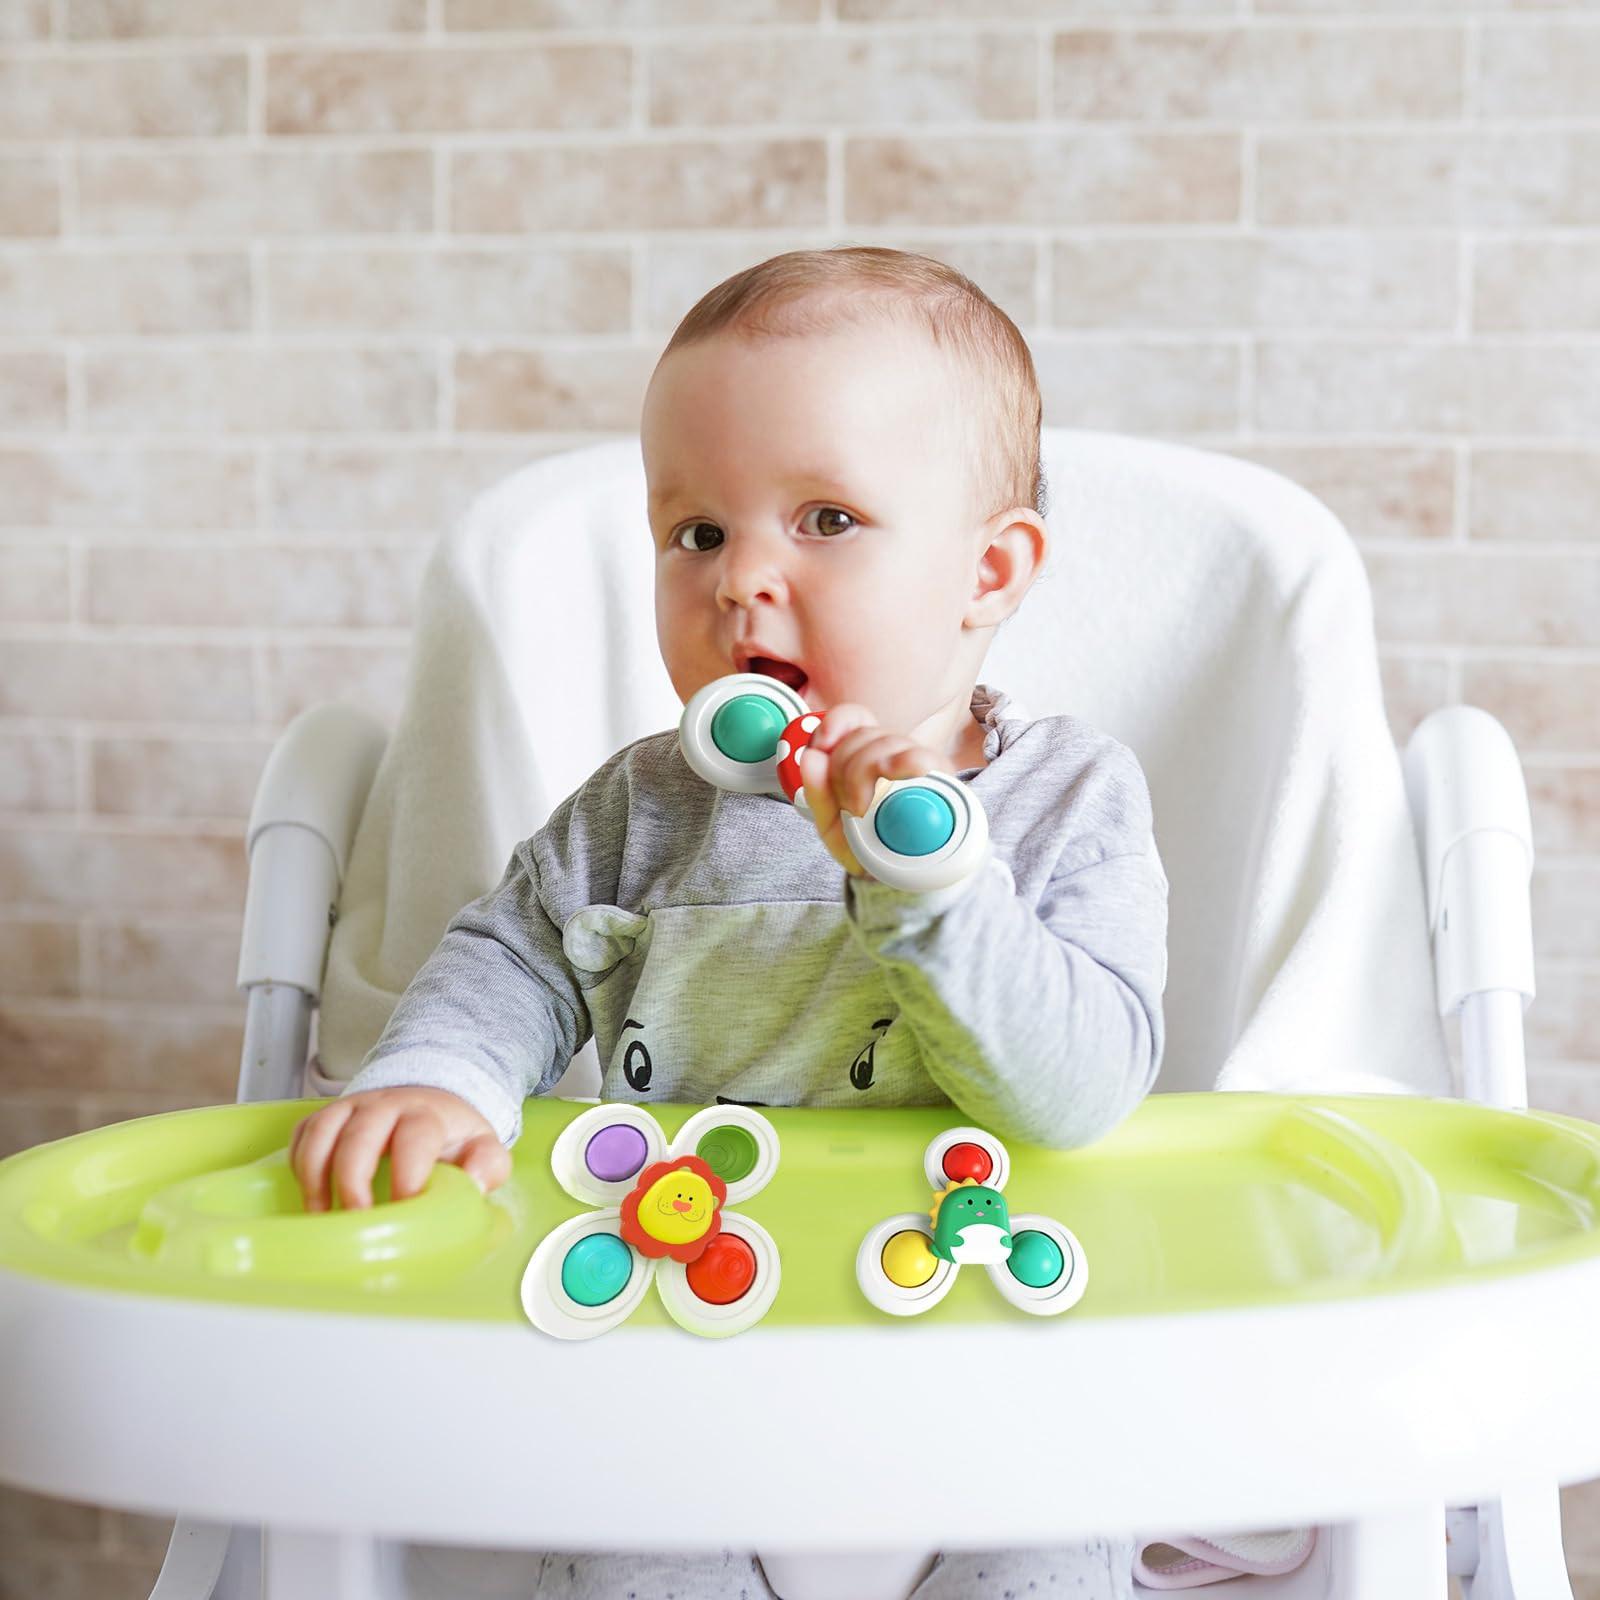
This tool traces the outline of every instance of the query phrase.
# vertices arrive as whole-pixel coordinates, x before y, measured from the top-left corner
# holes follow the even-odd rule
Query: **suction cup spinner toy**
[[[1087,1266],[1081,1247],[1072,1232],[1051,1218],[1031,1214],[1010,1216],[1003,1192],[1009,1171],[1008,1155],[1000,1141],[977,1127],[956,1127],[937,1135],[924,1152],[924,1172],[934,1192],[930,1212],[894,1215],[869,1231],[858,1250],[855,1272],[864,1295],[878,1309],[903,1318],[931,1310],[951,1290],[961,1265],[981,1264],[1002,1296],[1018,1309],[1039,1316],[1057,1315],[1079,1302],[1087,1286]]]
[[[539,1243],[525,1270],[521,1288],[522,1308],[535,1327],[560,1339],[583,1340],[605,1333],[626,1319],[647,1293],[652,1276],[667,1311],[686,1331],[719,1339],[745,1330],[766,1314],[780,1287],[779,1255],[772,1237],[754,1221],[725,1208],[760,1192],[777,1170],[780,1143],[769,1121],[751,1109],[729,1105],[711,1107],[690,1117],[670,1144],[647,1108],[605,1103],[580,1114],[561,1132],[551,1152],[556,1181],[574,1198],[605,1208],[559,1225]]]
[[[712,785],[736,792],[781,795],[808,812],[797,757],[822,722],[792,686],[760,673],[736,673],[713,681],[691,697],[680,721],[680,744],[690,768]],[[873,877],[891,887],[920,892],[943,888],[962,880],[982,864],[989,844],[986,815],[966,784],[944,774],[934,773],[911,779],[881,780],[865,817],[842,813],[843,832],[856,858]]]

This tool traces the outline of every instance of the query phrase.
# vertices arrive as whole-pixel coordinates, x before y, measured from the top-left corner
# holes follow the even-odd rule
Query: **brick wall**
[[[1600,5],[1407,0],[993,0],[0,0],[0,1152],[151,1110],[231,1098],[241,1014],[232,986],[243,885],[242,822],[271,737],[301,707],[336,694],[393,714],[419,561],[469,495],[530,456],[632,428],[654,355],[687,305],[726,272],[797,244],[876,241],[938,253],[976,277],[1016,318],[1035,348],[1050,422],[1158,435],[1249,455],[1305,483],[1345,519],[1369,564],[1396,737],[1433,706],[1465,698],[1503,718],[1527,761],[1539,862],[1534,885],[1541,996],[1527,1018],[1535,1103],[1600,1117],[1600,103]],[[0,1503],[0,1594],[143,1594],[161,1526],[17,1497]]]

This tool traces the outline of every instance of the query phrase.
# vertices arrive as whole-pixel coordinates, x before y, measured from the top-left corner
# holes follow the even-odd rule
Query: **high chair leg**
[[[1332,1545],[1331,1574],[1333,1583],[1326,1600],[1443,1600],[1447,1593],[1445,1518],[1442,1504],[1380,1513],[1333,1526],[1329,1532]]]
[[[931,1569],[934,1559],[933,1551],[909,1551],[840,1553],[791,1551],[757,1553],[764,1575],[778,1600],[906,1600]]]
[[[214,1523],[179,1515],[170,1536],[168,1550],[149,1600],[261,1600],[260,1529],[252,1525]]]
[[[164,1561],[149,1600],[211,1600],[217,1591],[233,1530],[229,1525],[205,1522],[182,1516],[175,1521]]]
[[[1461,1579],[1463,1600],[1573,1600],[1566,1569],[1560,1523],[1559,1491],[1554,1484],[1521,1484],[1505,1488],[1498,1500],[1478,1506],[1478,1561],[1475,1573]]]
[[[370,1535],[268,1527],[262,1530],[260,1600],[377,1600],[404,1600],[405,1585],[397,1570],[392,1545]]]

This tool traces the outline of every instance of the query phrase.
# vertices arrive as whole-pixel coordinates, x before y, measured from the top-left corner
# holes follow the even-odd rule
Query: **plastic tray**
[[[1078,1235],[1091,1268],[1089,1290],[1065,1320],[1356,1297],[1529,1270],[1600,1254],[1600,1127],[1556,1114],[1500,1111],[1451,1100],[1390,1096],[1289,1097],[1255,1092],[1153,1095],[1110,1136],[1085,1149],[1056,1151],[1009,1139],[1011,1205],[1056,1218]],[[284,1155],[291,1128],[321,1102],[300,1101],[206,1108],[138,1119],[41,1146],[0,1162],[0,1269],[129,1293],[378,1315],[520,1322],[519,1279],[533,1249],[550,1229],[585,1210],[554,1182],[549,1155],[560,1130],[592,1102],[529,1100],[510,1180],[485,1198],[458,1168],[436,1167],[422,1196],[390,1203],[383,1164],[372,1209],[306,1215]],[[782,1256],[782,1289],[762,1325],[904,1325],[867,1305],[854,1279],[854,1254],[868,1228],[893,1213],[928,1208],[921,1153],[935,1133],[968,1120],[954,1107],[878,1111],[763,1108],[782,1141],[777,1176],[742,1208],[773,1235]],[[1021,1321],[973,1271],[922,1321],[943,1323]],[[651,1107],[669,1137],[697,1107]],[[652,1296],[627,1326],[671,1326]]]

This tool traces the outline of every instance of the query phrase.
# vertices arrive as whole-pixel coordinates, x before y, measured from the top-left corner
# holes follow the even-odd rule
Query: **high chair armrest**
[[[1459,705],[1433,712],[1414,731],[1404,754],[1403,772],[1423,870],[1439,1014],[1460,1013],[1460,1088],[1465,1099],[1520,1110],[1528,1105],[1522,1013],[1535,994],[1530,893],[1533,848],[1526,790],[1515,748],[1501,724],[1481,709]]]
[[[306,709],[288,725],[271,751],[258,785],[246,838],[250,865],[238,975],[239,988],[286,983],[317,997],[341,883],[357,827],[388,735],[375,717],[350,706],[331,704]]]
[[[1468,996],[1494,990],[1520,993],[1524,1009],[1535,993],[1530,893],[1533,850],[1530,814],[1521,765],[1509,736],[1494,716],[1472,706],[1454,706],[1433,712],[1415,729],[1404,752],[1403,771],[1423,869],[1440,1015],[1452,1015]]]

